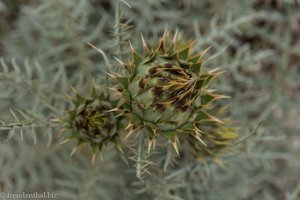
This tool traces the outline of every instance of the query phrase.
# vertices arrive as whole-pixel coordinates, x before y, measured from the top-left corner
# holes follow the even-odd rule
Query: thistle
[[[77,139],[78,143],[76,149],[75,147],[72,153],[76,151],[77,147],[84,143],[89,143],[92,148],[93,152],[93,160],[96,152],[101,150],[102,146],[109,143],[115,143],[118,136],[118,131],[120,126],[120,117],[115,114],[116,110],[114,109],[117,102],[110,100],[108,96],[104,94],[101,90],[97,90],[96,87],[93,87],[92,94],[90,98],[85,98],[77,93],[75,98],[72,98],[72,103],[74,108],[68,112],[68,117],[64,120],[66,123],[66,128],[70,130],[71,134],[65,141],[72,139]]]
[[[150,49],[142,36],[143,54],[141,55],[130,45],[132,52],[132,60],[126,63],[118,59],[116,60],[126,69],[127,74],[123,76],[119,75],[113,75],[123,85],[119,92],[124,99],[123,109],[125,109],[130,116],[131,120],[127,128],[129,135],[142,129],[146,130],[149,136],[148,151],[155,146],[156,136],[161,136],[165,137],[171,141],[175,150],[178,154],[178,134],[187,134],[198,140],[204,147],[207,146],[202,138],[206,137],[201,129],[202,122],[212,122],[216,124],[224,124],[221,120],[208,113],[208,105],[215,100],[227,97],[223,95],[214,94],[208,87],[211,81],[216,77],[222,73],[215,69],[206,72],[202,72],[201,68],[203,61],[203,56],[207,50],[202,51],[196,54],[192,54],[194,41],[186,44],[179,38],[177,31],[171,40],[169,35],[166,30],[156,48]]]

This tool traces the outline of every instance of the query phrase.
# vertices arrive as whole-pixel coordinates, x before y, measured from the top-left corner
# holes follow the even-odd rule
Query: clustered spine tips
[[[192,49],[196,42],[195,40],[186,44],[182,41],[178,39],[178,31],[175,32],[172,40],[169,40],[169,32],[166,30],[160,39],[157,47],[150,50],[144,39],[143,35],[141,35],[143,50],[141,55],[136,51],[130,42],[129,43],[132,53],[132,61],[126,63],[116,58],[117,62],[124,67],[129,73],[129,75],[115,77],[123,86],[120,92],[125,100],[124,107],[132,118],[127,128],[129,132],[126,137],[127,138],[135,132],[144,128],[148,131],[149,135],[148,151],[150,151],[158,135],[164,136],[170,140],[177,154],[179,154],[178,146],[179,142],[178,135],[182,133],[187,133],[194,136],[200,142],[203,147],[208,148],[208,144],[206,144],[203,132],[198,128],[204,123],[215,123],[215,127],[225,125],[223,121],[207,112],[213,101],[224,98],[228,96],[216,94],[207,88],[212,80],[225,72],[217,72],[218,69],[209,70],[207,73],[201,72],[201,68],[204,54],[211,48],[209,47],[203,51],[196,54],[192,54]]]

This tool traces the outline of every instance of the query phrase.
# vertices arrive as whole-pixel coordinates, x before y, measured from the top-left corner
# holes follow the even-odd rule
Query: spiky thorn
[[[125,130],[129,132],[127,134],[124,139],[125,140],[127,140],[136,130],[134,128],[134,124],[132,124],[131,121],[125,129]]]
[[[225,123],[216,117],[213,116],[204,111],[202,111],[200,110],[197,115],[199,115],[196,118],[196,120],[199,116],[200,120],[198,121],[197,119],[196,122],[194,123],[199,124],[203,121],[215,122],[221,124],[225,124]]]
[[[205,49],[206,50],[201,51],[195,55],[190,58],[189,60],[194,62],[197,63],[201,61],[202,61],[203,57],[211,48],[211,46],[210,46]]]
[[[97,51],[102,55],[107,66],[110,71],[110,67],[111,65],[108,58],[107,57],[107,56],[104,51],[99,48],[98,48],[89,42],[87,42],[88,45]]]
[[[166,45],[165,47],[167,30],[166,28],[161,38],[158,46],[156,50],[157,53],[164,54],[166,53]]]
[[[118,89],[111,87],[107,88],[116,95],[121,96],[122,96],[122,94]]]
[[[79,146],[77,146],[73,148],[69,156],[71,157],[73,154],[74,156],[74,154],[77,150],[78,152]]]
[[[220,167],[225,168],[224,164],[223,164],[222,160],[218,159],[220,158],[214,157],[213,156],[213,161],[220,166]]]
[[[76,97],[74,98],[72,98],[72,102],[73,102],[75,106],[78,106],[81,102],[85,100],[85,98],[80,95],[75,88],[71,85],[70,87],[73,92],[75,93]]]
[[[201,138],[201,133],[203,133],[195,124],[194,127],[195,135],[193,135],[194,137],[206,147],[207,147],[207,145]]]
[[[177,58],[181,59],[182,60],[188,60],[189,56],[190,58],[191,50],[196,42],[196,40],[194,40],[189,43],[183,48],[177,52]]]
[[[212,69],[207,72],[207,73],[212,75],[216,75],[216,72],[220,70],[220,67],[218,67],[213,69]],[[222,72],[224,72],[223,70]],[[218,73],[220,73],[219,71]]]
[[[217,123],[224,124],[226,123],[222,121],[216,117],[215,117],[211,115],[209,115],[212,121],[216,122]]]
[[[178,142],[178,138],[175,136],[174,140],[171,142],[173,147],[174,148],[177,155],[179,156]]]
[[[73,98],[70,94],[65,94],[66,98],[70,101],[72,102]]]
[[[98,147],[95,151],[94,149],[93,152],[91,159],[92,161],[92,165],[94,165],[96,161],[96,158],[97,154],[98,154],[101,161],[103,161],[103,155],[101,151],[98,151]]]
[[[151,148],[154,150],[156,145],[156,139],[154,138],[150,139],[149,138],[148,145],[148,154],[150,154]]]
[[[232,98],[229,96],[216,94],[210,93],[206,93],[208,94],[204,94],[200,97],[202,98],[201,103],[202,101],[203,106],[205,106],[212,102],[216,100],[223,99]]]
[[[141,33],[141,37],[143,48],[143,55],[146,56],[150,53],[150,51],[148,47],[142,34]]]
[[[97,153],[93,152],[92,157],[92,163],[94,166],[96,158],[96,154]]]
[[[215,69],[210,70],[206,73],[201,75],[202,77],[203,75],[206,79],[204,83],[205,86],[208,86],[212,81],[213,80],[221,75],[227,71],[224,70],[219,72],[215,72],[219,70],[219,68],[215,68]]]
[[[202,58],[210,48],[209,46],[208,48],[203,51],[202,51],[188,59],[188,62],[192,63],[190,65],[190,70],[199,75],[200,75],[201,69],[202,63],[203,65],[203,60]]]
[[[135,67],[139,65],[142,60],[142,59],[141,55],[139,55],[132,45],[130,41],[129,40],[129,44],[131,49],[133,60]]]
[[[100,152],[101,154],[101,151],[100,151],[102,147],[103,146],[96,143],[91,143],[90,145],[92,149],[92,164],[95,164],[96,155],[99,150]]]
[[[128,86],[128,78],[124,77],[121,75],[117,73],[109,73],[105,72],[108,76],[115,80],[116,80],[120,83],[122,84],[123,88],[127,88]],[[115,89],[111,87],[110,87],[109,89]]]
[[[97,98],[98,94],[97,96],[97,86],[94,79],[92,81],[92,98]]]
[[[116,107],[117,108],[113,108],[109,110],[106,111],[108,112],[115,112],[120,111],[120,108]]]
[[[172,47],[173,45],[173,53],[176,53],[178,35],[179,33],[178,29],[177,28],[173,37],[171,49]]]
[[[69,138],[64,139],[62,142],[61,142],[57,145],[60,145],[64,144],[70,141],[72,139]]]
[[[132,66],[126,63],[114,56],[114,59],[123,67],[130,73],[132,72],[131,66],[132,68]]]

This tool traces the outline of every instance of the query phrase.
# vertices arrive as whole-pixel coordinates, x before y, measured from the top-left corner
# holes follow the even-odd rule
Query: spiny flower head
[[[85,98],[80,95],[76,91],[76,97],[72,99],[73,108],[68,111],[68,116],[65,120],[67,129],[70,130],[71,134],[65,141],[72,139],[77,139],[78,142],[77,147],[84,143],[89,143],[91,146],[94,154],[101,149],[103,145],[110,143],[115,143],[118,136],[118,132],[120,129],[120,115],[117,114],[118,110],[116,107],[117,101],[110,100],[108,96],[102,91],[98,89],[94,85],[92,92],[91,98]]]
[[[132,51],[132,60],[127,63],[116,59],[127,70],[127,74],[123,76],[119,75],[113,75],[123,85],[119,92],[124,99],[123,109],[127,110],[132,119],[127,128],[129,135],[139,130],[143,129],[147,130],[149,137],[149,151],[155,142],[158,135],[169,138],[178,154],[178,134],[189,134],[204,144],[201,128],[201,123],[209,121],[218,124],[223,124],[222,121],[207,112],[208,105],[215,100],[226,97],[222,95],[215,94],[208,88],[210,81],[222,73],[214,69],[206,72],[202,72],[201,68],[206,50],[200,52],[196,54],[192,54],[193,46],[195,42],[185,43],[178,37],[177,31],[172,39],[166,30],[158,45],[154,48],[149,49],[142,36],[142,40],[144,52],[141,56],[130,44]]]
[[[74,128],[79,134],[82,140],[88,140],[92,141],[96,143],[101,143],[110,138],[116,135],[116,119],[110,111],[111,107],[109,103],[101,101],[98,99],[87,101],[77,109],[76,115],[74,116],[73,125]]]

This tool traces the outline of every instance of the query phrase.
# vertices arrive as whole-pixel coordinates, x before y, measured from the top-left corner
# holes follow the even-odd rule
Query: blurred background
[[[147,0],[140,1],[134,0],[119,1],[115,0],[0,0],[0,117],[1,121],[0,148],[0,192],[38,192],[49,191],[57,193],[60,199],[152,199],[165,200],[169,199],[232,200],[299,200],[300,194],[300,2],[296,0]],[[141,46],[140,33],[149,42],[151,38],[160,36],[166,27],[173,31],[178,29],[186,40],[196,39],[195,52],[211,46],[203,66],[208,69],[219,67],[227,72],[214,82],[214,87],[220,92],[232,97],[224,102],[230,106],[230,115],[238,124],[242,141],[235,150],[234,154],[222,157],[224,167],[209,163],[191,168],[188,164],[172,168],[166,173],[158,169],[144,182],[138,181],[131,169],[112,148],[102,152],[105,162],[97,161],[93,166],[88,152],[84,150],[69,157],[74,143],[57,146],[61,133],[50,126],[49,120],[57,115],[63,115],[66,107],[65,93],[69,94],[71,84],[81,93],[88,94],[93,79],[100,84],[106,81],[104,73],[109,66],[118,71],[113,55],[123,59],[129,54],[128,39],[138,48]],[[99,53],[89,46],[88,41],[105,52]],[[27,113],[15,113],[23,109],[28,109]]]

